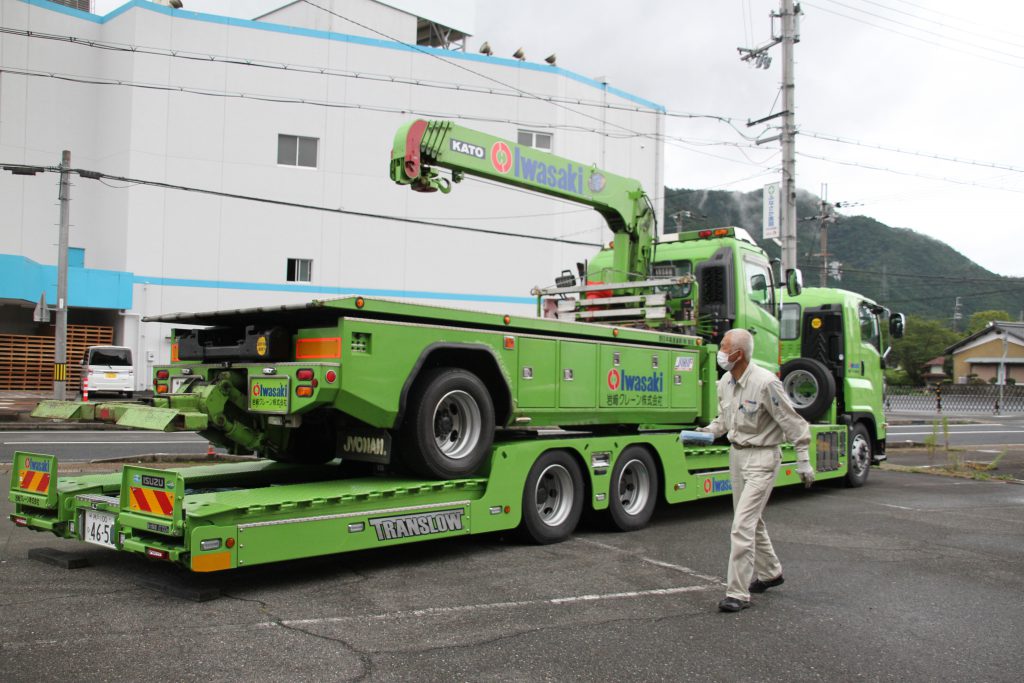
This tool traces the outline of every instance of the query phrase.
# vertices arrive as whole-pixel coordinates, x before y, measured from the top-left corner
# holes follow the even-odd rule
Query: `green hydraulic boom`
[[[614,235],[614,262],[610,282],[629,282],[648,279],[654,237],[655,213],[649,198],[638,181],[609,173],[592,165],[588,167],[580,163],[442,120],[434,121],[417,120],[401,127],[395,135],[390,168],[391,178],[397,183],[411,186],[414,191],[449,193],[453,182],[458,182],[468,174],[590,206],[603,216]],[[436,168],[451,169],[451,180],[439,175]]]

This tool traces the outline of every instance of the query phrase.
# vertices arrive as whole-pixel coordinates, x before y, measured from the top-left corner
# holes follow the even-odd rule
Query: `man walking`
[[[726,596],[717,606],[723,612],[737,612],[750,606],[750,593],[761,593],[784,582],[782,569],[767,533],[762,514],[772,491],[781,461],[780,443],[791,441],[796,449],[798,475],[807,487],[814,481],[814,474],[809,461],[810,432],[807,422],[794,411],[777,376],[752,362],[754,339],[749,331],[737,328],[725,333],[716,361],[726,373],[718,382],[719,411],[717,417],[705,428],[698,430],[710,432],[717,438],[727,433],[731,445],[729,458],[734,514],[730,537],[731,545]]]

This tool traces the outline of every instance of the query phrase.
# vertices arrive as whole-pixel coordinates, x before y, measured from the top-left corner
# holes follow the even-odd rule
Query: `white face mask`
[[[732,355],[720,350],[719,350],[716,357],[718,365],[725,371],[731,371],[737,361],[730,361],[728,356]]]

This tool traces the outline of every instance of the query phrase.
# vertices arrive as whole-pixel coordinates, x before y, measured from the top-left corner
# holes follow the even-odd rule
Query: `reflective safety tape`
[[[19,488],[22,490],[45,495],[48,491],[50,481],[50,477],[49,473],[41,472],[30,470],[19,470]]]
[[[173,515],[175,493],[132,486],[130,490],[130,499],[129,506],[132,511],[142,512],[170,517]]]

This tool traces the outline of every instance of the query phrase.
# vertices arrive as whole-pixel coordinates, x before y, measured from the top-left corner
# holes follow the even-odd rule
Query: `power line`
[[[1015,59],[1024,59],[1019,55],[992,48],[969,41],[919,27],[847,4],[838,0],[824,0],[840,6],[885,21],[946,40],[966,45],[973,48],[983,50]]]
[[[567,244],[579,246],[599,247],[603,244],[599,242],[588,242],[510,232],[433,222],[397,216],[314,205],[220,191],[150,180],[120,176],[82,169],[69,169],[69,172],[76,174],[83,178],[92,179],[103,182],[104,180],[142,185],[165,189],[183,191],[232,199],[257,202],[266,204],[375,219],[384,220],[498,236]],[[33,170],[39,172],[61,172],[58,167],[44,167],[13,163],[0,163],[2,167],[8,170],[15,169]],[[117,189],[129,189],[125,187],[119,188],[107,183],[102,184]]]
[[[910,150],[894,147],[872,144],[825,134],[801,130],[801,135],[807,137],[861,147],[944,161],[956,163],[1010,171],[1017,173],[1024,173],[1024,168],[996,163],[946,156],[933,153]]]
[[[845,161],[809,154],[805,152],[796,152],[799,156],[841,165],[891,173],[906,176],[970,186],[993,190],[1020,193],[1024,193],[1024,189],[1018,189],[988,185],[946,177],[934,176],[904,171],[854,162]]]
[[[879,2],[872,0],[861,0],[861,2],[879,7],[891,12],[929,23],[937,25],[971,35],[1017,47],[1024,47],[1024,43],[1016,43],[1011,41],[1003,40],[992,35],[973,31],[963,28],[953,27],[944,22],[921,16],[912,12],[897,9]],[[957,21],[966,21],[961,18],[957,18]]]
[[[414,109],[331,102],[302,98],[294,98],[238,92],[217,91],[190,87],[147,83],[117,79],[89,78],[54,72],[42,72],[25,69],[0,68],[0,73],[7,73],[29,77],[49,78],[81,84],[129,87],[149,90],[248,100],[282,104],[292,104],[341,109],[374,111],[434,118],[447,118],[498,123],[510,125],[573,131],[597,134],[613,138],[617,136],[599,130],[570,124],[553,124],[546,122],[530,122],[449,112],[422,112]],[[740,160],[693,148],[694,143],[684,138],[662,135],[638,133],[634,136],[619,136],[624,137],[643,137],[694,153],[744,165],[761,166],[762,162]],[[714,144],[739,148],[741,143],[723,142]],[[756,150],[756,146],[746,146]]]
[[[1024,68],[1024,64],[1015,64],[984,55],[964,50],[938,42],[879,25],[826,8],[804,0],[803,4],[828,13],[881,30],[939,47],[956,52],[987,60],[996,63],[1017,68]]]
[[[982,284],[1015,284],[1024,288],[1024,278],[1003,277],[989,278],[971,278],[954,275],[926,275],[910,273],[898,273],[886,271],[849,267],[844,263],[843,272],[873,275],[885,275],[890,278],[919,279],[928,281],[919,286],[929,286],[936,281],[940,282]],[[806,262],[802,265],[809,267],[819,268],[821,263],[813,262]],[[1020,280],[1014,283],[1006,281]],[[918,286],[911,284],[905,286]]]
[[[457,83],[433,81],[334,69],[290,63],[268,62],[254,59],[226,57],[208,53],[186,52],[174,50],[85,39],[67,35],[42,33],[0,26],[0,32],[30,38],[58,41],[84,47],[134,54],[142,54],[195,61],[353,79],[484,94],[525,99],[524,95],[516,92],[474,87]],[[560,128],[605,135],[610,138],[651,137],[665,141],[674,140],[685,145],[700,146],[723,146],[751,149],[761,149],[756,145],[745,145],[732,141],[688,139],[683,137],[642,133],[612,133],[574,126],[554,126],[544,123],[518,122],[507,119],[491,119],[486,121],[550,128]],[[957,163],[1023,172],[1024,169],[990,162],[964,159],[861,142],[830,135],[801,130],[801,136]],[[583,106],[648,114],[659,113],[650,109],[581,99],[533,95],[546,101],[571,103]],[[713,120],[727,125],[745,140],[755,140],[759,137],[747,135],[735,125],[735,119],[718,115],[671,111],[662,112],[669,117]],[[298,103],[315,104],[311,101],[291,99],[286,101]],[[242,94],[252,100],[259,96]]]

